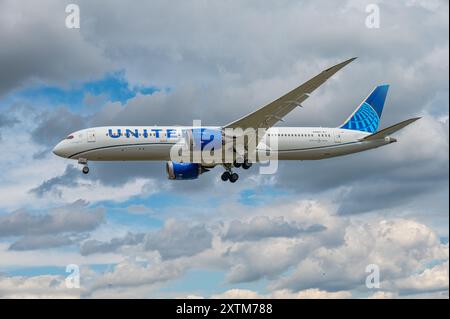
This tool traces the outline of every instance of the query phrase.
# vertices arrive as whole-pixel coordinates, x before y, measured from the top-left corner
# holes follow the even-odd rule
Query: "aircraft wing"
[[[244,130],[250,128],[256,129],[261,128],[267,129],[275,125],[277,122],[282,121],[284,116],[285,116],[307,99],[312,92],[323,84],[332,76],[332,75],[357,58],[352,58],[348,60],[331,67],[323,71],[314,77],[293,90],[274,101],[259,109],[231,123],[227,124],[224,128],[240,128]]]

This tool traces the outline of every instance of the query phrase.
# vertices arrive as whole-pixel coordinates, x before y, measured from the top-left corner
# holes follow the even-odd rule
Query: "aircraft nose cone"
[[[62,150],[62,146],[61,143],[59,143],[53,148],[52,152],[56,155],[62,157],[64,157],[64,154]]]

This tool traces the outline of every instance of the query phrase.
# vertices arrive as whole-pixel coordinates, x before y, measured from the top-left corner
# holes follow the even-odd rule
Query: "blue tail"
[[[361,104],[345,122],[340,128],[352,130],[364,131],[366,132],[375,133],[378,128],[389,85],[382,85],[376,87],[372,92]]]

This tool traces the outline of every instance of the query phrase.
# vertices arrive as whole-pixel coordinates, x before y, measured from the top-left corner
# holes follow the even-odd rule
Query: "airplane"
[[[390,144],[398,140],[390,135],[421,118],[412,118],[378,131],[378,129],[389,85],[379,85],[365,98],[343,124],[337,127],[273,127],[289,113],[302,105],[312,92],[326,82],[329,78],[357,58],[352,58],[327,69],[281,97],[259,109],[222,127],[170,126],[109,126],[88,128],[71,133],[54,147],[53,153],[64,158],[76,160],[83,165],[82,173],[89,174],[88,161],[166,161],[166,171],[170,180],[192,180],[216,166],[221,166],[225,169],[220,179],[234,183],[240,178],[234,169],[240,168],[249,169],[254,162],[261,162],[260,158],[267,154],[278,160],[317,160],[360,152]],[[236,136],[230,136],[227,131],[243,129],[263,130],[263,134],[254,134],[237,147]],[[214,145],[208,149],[216,154],[221,154],[216,161],[193,160],[194,150],[207,150],[209,145]],[[191,156],[179,161],[173,160],[173,148],[178,145],[185,145]],[[232,152],[231,160],[223,156],[225,151]]]

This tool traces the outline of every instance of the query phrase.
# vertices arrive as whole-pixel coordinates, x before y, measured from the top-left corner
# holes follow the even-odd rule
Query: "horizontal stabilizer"
[[[417,118],[412,118],[401,122],[389,127],[379,131],[379,132],[370,135],[362,139],[363,140],[371,140],[382,139],[388,136],[393,133],[394,133],[403,128],[420,119],[420,117],[415,117]]]

